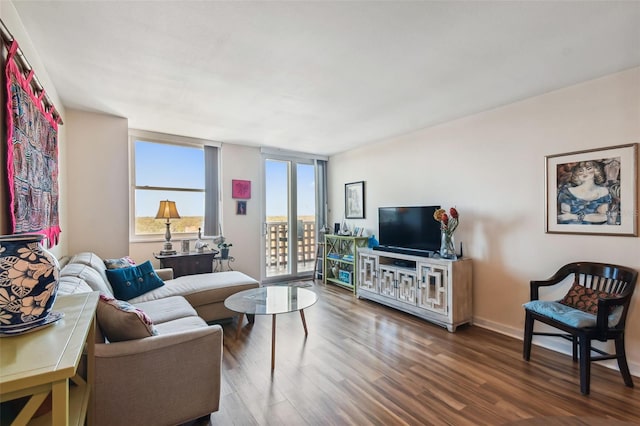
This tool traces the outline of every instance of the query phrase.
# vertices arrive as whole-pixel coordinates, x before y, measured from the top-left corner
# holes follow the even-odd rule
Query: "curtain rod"
[[[45,105],[53,109],[52,113],[58,121],[60,125],[64,124],[60,116],[53,103],[47,94],[34,71],[34,74],[31,81],[33,82],[37,91],[44,92],[44,99]],[[2,38],[8,49],[14,40],[13,36],[1,19],[0,20],[0,33]],[[29,72],[33,70],[33,68],[25,56],[20,47],[18,47],[16,54],[22,68]]]

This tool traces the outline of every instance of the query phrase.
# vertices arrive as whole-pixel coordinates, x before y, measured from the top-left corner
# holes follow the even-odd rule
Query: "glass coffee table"
[[[291,286],[267,286],[238,292],[227,298],[224,302],[225,307],[235,312],[239,313],[236,338],[239,337],[244,315],[272,315],[272,340],[271,369],[274,370],[275,366],[275,347],[276,325],[276,315],[279,314],[299,311],[306,336],[308,335],[307,327],[303,310],[311,306],[316,303],[317,297],[316,293],[310,290],[303,288]]]

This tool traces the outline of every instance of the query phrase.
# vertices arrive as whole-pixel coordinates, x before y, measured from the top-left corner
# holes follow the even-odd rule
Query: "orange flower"
[[[456,208],[453,207],[449,209],[449,213],[448,215],[445,209],[437,209],[434,213],[434,219],[439,222],[440,222],[442,231],[451,236],[456,229],[458,225],[459,218],[459,214]]]

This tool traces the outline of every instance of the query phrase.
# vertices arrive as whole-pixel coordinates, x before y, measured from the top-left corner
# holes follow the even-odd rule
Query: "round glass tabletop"
[[[225,307],[233,311],[246,314],[267,315],[299,311],[313,305],[317,301],[317,297],[316,293],[308,289],[290,286],[267,286],[238,292],[227,298],[224,302]]]

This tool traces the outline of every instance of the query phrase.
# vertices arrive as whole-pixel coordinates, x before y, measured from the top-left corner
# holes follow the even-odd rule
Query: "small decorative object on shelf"
[[[441,235],[440,258],[456,260],[457,258],[455,247],[454,233],[459,223],[459,214],[456,208],[451,207],[448,215],[445,209],[437,209],[434,214],[434,219],[440,223],[441,227]]]
[[[203,241],[202,239],[201,228],[198,228],[198,237],[195,243],[195,249],[197,253],[204,253],[205,248],[208,248],[208,244]]]
[[[0,335],[20,334],[56,321],[61,318],[60,314],[51,311],[58,289],[59,268],[57,260],[40,245],[45,235],[35,234],[0,235]]]
[[[220,250],[220,255],[221,259],[228,259],[229,257],[229,248],[234,244],[226,242],[226,238],[224,236],[220,236],[218,242],[217,246]]]

